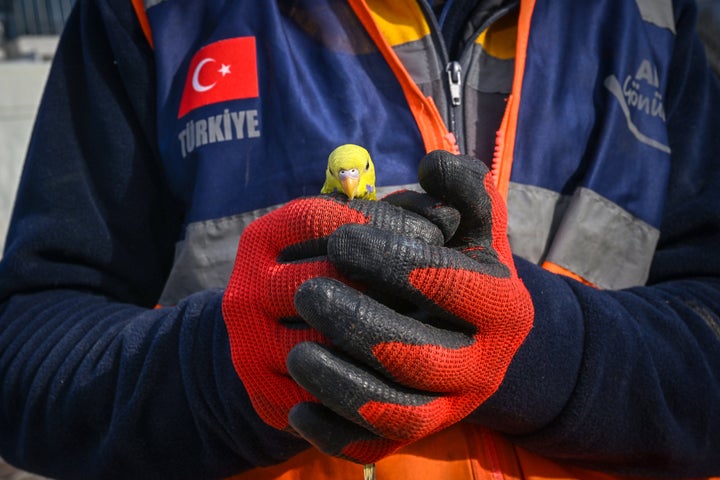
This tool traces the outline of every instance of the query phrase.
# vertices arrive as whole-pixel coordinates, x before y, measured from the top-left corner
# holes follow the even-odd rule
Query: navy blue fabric
[[[302,195],[317,194],[324,178],[316,173],[324,171],[329,153],[342,143],[360,143],[370,151],[378,168],[377,186],[416,183],[415,161],[424,153],[421,139],[399,83],[346,2],[337,0],[227,3],[219,0],[202,2],[163,2],[147,10],[156,44],[157,69],[159,77],[158,120],[164,169],[173,191],[188,207],[186,222],[217,218],[284,202]],[[253,36],[257,44],[257,72],[259,79],[259,97],[218,103],[197,108],[178,119],[178,110],[191,58],[196,51],[221,40]],[[257,111],[257,137],[195,146],[192,152],[183,152],[179,135],[192,123],[233,111]]]
[[[589,5],[576,2],[570,5],[547,0],[538,2],[535,15],[537,27],[531,30],[524,80],[525,91],[536,92],[533,102],[522,102],[518,121],[518,137],[511,181],[541,186],[560,193],[571,194],[579,186],[590,188],[656,228],[660,226],[670,166],[671,155],[661,149],[669,147],[667,130],[668,100],[663,95],[670,80],[667,73],[675,35],[669,30],[643,21],[636,2],[617,0]],[[633,124],[641,135],[662,146],[652,146],[633,135],[619,100],[606,86],[607,82],[616,82]],[[559,129],[556,119],[565,119]],[[552,169],[547,169],[548,161],[552,162]]]
[[[18,466],[56,478],[217,478],[258,465],[276,463],[307,447],[290,434],[271,429],[257,417],[233,368],[220,307],[221,291],[199,292],[172,308],[153,309],[172,263],[173,247],[190,212],[202,219],[204,210],[184,188],[199,179],[178,181],[184,173],[160,160],[160,151],[177,141],[177,130],[164,130],[163,95],[156,91],[158,65],[127,0],[80,0],[66,27],[37,120],[0,271],[0,455]],[[660,165],[656,182],[668,183],[659,221],[662,231],[648,286],[617,292],[600,291],[549,273],[518,258],[518,271],[532,294],[536,310],[535,327],[515,359],[499,392],[470,418],[507,433],[517,443],[551,458],[606,470],[681,476],[720,474],[720,230],[720,88],[708,70],[694,30],[694,10],[677,1],[677,33],[666,81],[667,140],[673,154]],[[541,168],[552,169],[565,151],[543,159]],[[565,7],[584,8],[583,3],[565,1]],[[568,185],[581,182],[571,174],[564,177]],[[414,125],[396,126],[411,134]],[[581,68],[572,64],[564,74]]]

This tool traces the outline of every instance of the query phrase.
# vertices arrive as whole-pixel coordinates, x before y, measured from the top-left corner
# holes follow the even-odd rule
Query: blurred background
[[[24,157],[38,104],[60,33],[75,0],[0,0],[0,258],[4,247],[5,236]],[[716,72],[720,72],[720,0],[697,0],[700,11],[698,22],[698,31],[705,44],[709,60]],[[27,480],[39,478],[13,468],[0,460],[0,480]]]
[[[0,0],[0,253],[4,245],[6,229],[26,148],[37,107],[61,30],[75,0]]]

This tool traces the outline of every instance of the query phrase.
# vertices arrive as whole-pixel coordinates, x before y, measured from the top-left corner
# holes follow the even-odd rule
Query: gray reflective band
[[[152,7],[165,1],[167,0],[144,0],[144,5],[146,10],[150,9]]]
[[[192,223],[186,228],[185,239],[176,245],[174,264],[158,304],[163,305],[173,305],[183,298],[193,293],[211,288],[224,288],[232,272],[236,254],[238,241],[243,230],[254,220],[280,206],[276,205],[254,211],[223,218]],[[421,190],[417,184],[404,185],[378,188],[378,198],[400,189]]]
[[[642,285],[647,281],[650,267],[659,236],[659,231],[598,194],[588,189],[580,188],[575,193],[567,207],[547,255],[546,260],[568,269],[601,288],[616,289]]]
[[[659,231],[591,190],[579,188],[573,196],[564,196],[543,188],[511,183],[508,195],[509,224],[508,234],[514,253],[537,264],[549,261],[573,272],[601,288],[616,289],[645,284],[658,239]],[[159,303],[163,305],[173,305],[189,294],[210,288],[224,288],[232,272],[239,238],[245,227],[255,219],[277,207],[275,206],[225,218],[193,223],[187,227],[185,239],[177,244],[175,262]],[[379,197],[402,188],[419,190],[418,185],[410,185],[378,188]]]
[[[239,238],[243,230],[250,222],[275,208],[268,208],[224,218],[193,223],[187,227],[185,238],[176,245],[174,264],[159,301],[160,305],[174,305],[181,299],[193,293],[210,288],[220,288],[226,285],[232,271]]]
[[[658,230],[600,195],[586,188],[578,188],[573,196],[564,197],[544,189],[523,185],[512,184],[508,195],[509,221],[509,235],[513,252],[538,264],[547,261],[563,267],[599,287],[607,289],[618,289],[645,284],[659,236]]]
[[[435,53],[431,37],[428,35],[415,40],[393,46],[394,51],[414,81],[420,86],[426,85],[443,79],[444,71],[444,67],[440,62],[439,58]]]
[[[431,35],[427,35],[417,40],[393,46],[393,50],[415,83],[424,95],[432,97],[442,117],[447,119],[449,115],[449,107],[445,92],[445,66],[440,63],[440,57],[436,54]]]
[[[549,244],[556,229],[568,199],[553,191],[538,187],[519,184],[510,182],[507,201],[509,214],[508,223],[508,235],[513,253],[518,255],[536,264],[541,264],[545,258]]]
[[[676,32],[672,1],[670,0],[636,0],[637,5],[641,15],[644,20],[659,27],[669,29],[674,35]]]

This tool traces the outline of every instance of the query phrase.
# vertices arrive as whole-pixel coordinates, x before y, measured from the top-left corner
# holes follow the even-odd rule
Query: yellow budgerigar
[[[345,144],[339,146],[329,154],[326,172],[326,179],[321,191],[324,194],[339,192],[343,193],[350,199],[356,198],[371,200],[376,200],[375,181],[375,171],[373,162],[368,151],[363,147],[353,144]]]

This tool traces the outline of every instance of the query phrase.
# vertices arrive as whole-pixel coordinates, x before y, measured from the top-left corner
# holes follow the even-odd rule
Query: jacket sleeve
[[[101,2],[80,0],[65,28],[37,117],[0,270],[0,455],[17,466],[55,478],[208,478],[225,476],[256,465],[278,462],[307,445],[288,434],[271,429],[257,417],[231,364],[227,335],[220,311],[222,291],[207,291],[196,294],[175,307],[153,309],[165,281],[182,221],[182,208],[169,192],[156,151],[153,57],[129,1]]]
[[[602,291],[550,273],[517,258],[518,271],[531,293],[536,309],[535,326],[510,368],[503,386],[472,418],[507,434],[518,444],[547,457],[589,468],[633,474],[692,477],[720,474],[720,274],[720,89],[705,60],[703,48],[694,33],[695,10],[676,7],[677,36],[666,100],[671,151],[672,170],[660,238],[647,286],[617,291]]]

